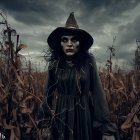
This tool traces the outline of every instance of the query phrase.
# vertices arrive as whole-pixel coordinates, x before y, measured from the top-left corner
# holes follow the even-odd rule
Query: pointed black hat
[[[59,27],[54,30],[48,37],[47,41],[51,49],[52,48],[54,50],[56,50],[58,46],[60,46],[61,37],[64,35],[75,35],[79,37],[80,41],[80,48],[82,45],[83,49],[88,50],[91,46],[92,45],[94,40],[93,39],[91,35],[87,32],[85,30],[79,29],[79,27],[74,16],[74,12],[70,13],[70,14],[66,22],[65,27]]]

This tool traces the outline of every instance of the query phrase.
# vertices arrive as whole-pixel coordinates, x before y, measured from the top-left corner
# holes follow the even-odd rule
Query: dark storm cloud
[[[44,3],[41,3],[44,1],[40,0],[39,2],[31,0],[10,0],[12,1],[6,0],[1,0],[1,5],[3,5],[3,7],[12,11],[23,12],[35,11],[39,11],[39,9],[44,10]]]
[[[108,15],[109,14],[112,18],[112,16],[116,16],[125,11],[129,9],[131,9],[135,7],[139,2],[140,4],[140,1],[138,0],[90,0],[84,1],[86,0],[81,0],[81,4],[84,5],[85,11],[83,12],[89,12],[88,14],[90,15],[94,14],[89,11],[92,11],[93,9],[97,10],[101,8],[102,7],[104,7],[106,10]]]
[[[1,8],[4,8],[10,12],[14,18],[18,21],[24,22],[26,24],[44,24],[48,23],[49,24],[53,24],[57,22],[60,22],[65,15],[69,12],[74,11],[81,11],[80,15],[79,16],[79,20],[83,22],[82,23],[86,25],[85,21],[86,22],[91,25],[97,26],[96,28],[100,26],[102,27],[105,23],[109,22],[113,22],[113,18],[120,15],[123,11],[130,9],[134,7],[138,4],[139,0],[88,0],[77,0],[73,1],[69,0],[56,0],[58,1],[52,0],[24,0],[1,0],[0,5]]]
[[[118,32],[118,33],[120,36],[120,44],[124,45],[125,44],[130,44],[131,42],[135,42],[137,38],[138,39],[140,40],[140,32],[139,28],[140,22],[140,14],[134,21],[133,23],[128,23],[128,24],[124,26],[124,25],[119,27]]]
[[[11,1],[7,0],[1,0],[0,4],[0,8],[5,9],[18,21],[20,21],[26,24],[35,24],[33,25],[39,24],[37,25],[46,23],[46,21],[53,20],[51,21],[55,22],[57,21],[57,17],[55,16],[60,15],[61,18],[61,12],[62,12],[53,1],[37,0],[39,1],[31,0],[15,0]]]
[[[105,24],[118,24],[116,23],[120,21],[118,21],[117,18],[124,18],[125,20],[125,16],[122,14],[128,10],[130,10],[137,6],[140,1],[138,0],[105,0],[94,1],[96,0],[90,0],[86,1],[82,0],[82,3],[81,3],[83,10],[81,11],[83,11],[79,18],[81,18],[80,19],[84,25],[88,24],[87,28],[89,31],[91,26],[94,31],[101,33],[102,30]]]

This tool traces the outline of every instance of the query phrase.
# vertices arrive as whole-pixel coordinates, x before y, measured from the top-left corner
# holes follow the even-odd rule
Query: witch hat
[[[79,27],[74,16],[74,12],[70,13],[70,14],[66,22],[65,27],[59,27],[54,30],[48,37],[47,41],[49,45],[50,48],[54,50],[57,50],[60,45],[61,37],[64,35],[74,35],[78,36],[78,37],[80,40],[80,49],[82,46],[82,49],[88,50],[91,46],[92,45],[94,40],[93,39],[91,35],[89,33],[82,29],[79,29]]]

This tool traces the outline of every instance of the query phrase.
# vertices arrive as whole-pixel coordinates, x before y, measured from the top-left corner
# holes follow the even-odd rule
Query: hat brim
[[[47,41],[49,45],[50,48],[54,50],[55,50],[59,47],[57,46],[60,46],[61,37],[64,35],[75,35],[79,37],[81,42],[80,41],[81,45],[79,45],[83,47],[83,49],[88,50],[92,45],[94,41],[94,40],[91,35],[87,32],[81,29],[70,28],[64,27],[59,27],[55,29],[48,37]]]

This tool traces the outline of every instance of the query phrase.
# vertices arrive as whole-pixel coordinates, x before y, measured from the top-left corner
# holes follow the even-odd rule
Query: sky
[[[140,28],[139,30],[140,22],[140,0],[0,0],[0,11],[6,14],[8,22],[12,28],[16,30],[20,37],[20,43],[26,44],[28,47],[19,52],[28,59],[31,59],[33,63],[36,63],[38,68],[39,67],[43,68],[46,63],[43,60],[43,55],[44,50],[48,47],[47,40],[48,35],[57,27],[64,27],[67,19],[70,13],[74,12],[76,19],[80,29],[83,29],[90,33],[94,39],[94,42],[90,50],[95,56],[98,66],[104,66],[106,62],[109,57],[109,51],[108,46],[114,46],[115,50],[115,56],[113,59],[114,64],[118,64],[121,68],[125,69],[129,69],[132,63],[135,56],[135,51],[137,47],[136,43],[136,39],[140,41]],[[1,29],[3,25],[0,25],[0,30]],[[2,19],[0,16],[0,22]],[[113,38],[115,39],[113,43]]]

